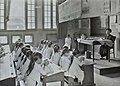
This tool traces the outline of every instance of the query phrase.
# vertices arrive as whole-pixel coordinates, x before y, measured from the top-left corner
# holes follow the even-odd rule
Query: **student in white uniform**
[[[15,54],[15,56],[14,61],[17,62],[21,53],[21,50],[24,45],[23,43],[19,43],[18,46],[18,48]]]
[[[4,53],[4,47],[3,49],[1,42],[0,45],[0,56],[1,58]]]
[[[43,56],[44,56],[45,51],[47,47],[47,41],[45,39],[43,42],[42,49],[40,51]]]
[[[69,71],[66,73],[67,75],[72,77],[75,78],[75,77],[79,79],[77,80],[81,82],[83,80],[84,76],[84,74],[80,67],[82,65],[80,65],[83,60],[84,62],[84,58],[81,62],[78,57],[79,57],[79,52],[80,51],[76,50],[74,51],[73,52],[73,56],[70,67]]]
[[[71,49],[72,41],[71,36],[70,38],[70,34],[69,33],[65,39],[65,45],[63,45],[68,47],[68,49]]]
[[[62,52],[61,59],[60,60],[60,64],[61,68],[65,71],[68,71],[70,64],[71,63],[70,60],[71,59],[70,54],[68,49],[64,49]]]
[[[54,51],[52,46],[52,42],[50,40],[48,43],[48,47],[46,49],[44,54],[43,54],[45,59],[51,59],[51,57]]]
[[[51,58],[52,62],[57,65],[59,65],[59,62],[61,58],[61,52],[59,50],[60,47],[56,44],[55,46],[54,44],[54,53]]]
[[[28,71],[27,69],[25,76],[25,80],[26,86],[42,86],[42,80],[41,82],[40,77],[44,77],[46,74],[46,73],[41,66],[42,60],[42,54],[38,53],[35,53],[33,56],[33,58],[30,63],[28,67]]]
[[[40,51],[42,50],[44,44],[44,40],[41,40],[38,45],[37,50]]]

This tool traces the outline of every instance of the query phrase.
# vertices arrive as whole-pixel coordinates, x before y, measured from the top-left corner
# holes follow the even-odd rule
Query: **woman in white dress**
[[[58,45],[54,45],[54,53],[51,58],[52,62],[57,65],[59,65],[60,57],[61,59],[61,52],[59,50],[60,47]]]
[[[44,55],[43,53],[45,59],[51,59],[51,55],[52,56],[54,51],[52,46],[52,42],[50,42],[52,41],[48,42],[48,46],[45,51]]]
[[[65,39],[65,43],[64,46],[66,46],[70,49],[71,49],[72,41],[71,36],[70,38],[70,34],[69,33]]]
[[[71,57],[68,49],[64,49],[62,52],[61,59],[60,60],[60,64],[61,68],[65,71],[68,71],[71,61],[70,62]]]
[[[28,71],[27,69],[25,76],[24,74],[25,78],[24,77],[25,81],[26,86],[42,86],[42,82],[40,78],[45,76],[46,74],[46,73],[41,66],[42,60],[42,54],[41,54],[37,52],[37,53],[34,54],[33,59],[31,59],[31,61],[28,67]]]

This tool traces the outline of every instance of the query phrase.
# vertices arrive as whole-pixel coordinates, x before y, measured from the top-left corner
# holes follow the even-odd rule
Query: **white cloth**
[[[41,84],[40,79],[41,74],[44,75],[46,75],[46,73],[43,69],[39,64],[35,63],[35,64],[33,69],[29,75],[26,79],[26,85],[28,86],[42,86],[42,82]],[[36,84],[37,81],[37,85]]]
[[[61,57],[61,52],[57,52],[53,54],[51,58],[53,63],[56,63],[54,64],[58,65]]]
[[[70,63],[69,56],[67,56],[63,55],[60,60],[60,65],[64,71],[67,71],[70,65]]]
[[[52,47],[47,47],[43,55],[44,58],[47,59],[51,59],[51,57],[54,51]]]
[[[66,76],[76,77],[75,76],[81,81],[82,81],[84,77],[84,73],[79,66],[80,64],[80,62],[78,58],[74,57],[73,62],[68,72],[65,73]]]
[[[65,43],[64,46],[67,46],[70,50],[71,43],[72,41],[70,37],[66,37],[65,39]]]
[[[18,56],[19,56],[21,52],[21,48],[20,48],[16,51],[14,61],[17,61],[18,60]]]

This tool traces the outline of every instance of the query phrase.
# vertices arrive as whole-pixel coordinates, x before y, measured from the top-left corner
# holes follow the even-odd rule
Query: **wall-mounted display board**
[[[82,17],[81,16],[81,0],[66,0],[66,1],[59,5],[59,23],[65,22],[68,21]]]

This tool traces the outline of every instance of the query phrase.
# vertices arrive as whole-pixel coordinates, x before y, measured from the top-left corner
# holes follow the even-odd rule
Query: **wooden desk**
[[[94,79],[94,64],[91,63],[91,64],[86,63],[88,64],[83,64],[81,69],[84,71],[84,78],[82,82],[82,86],[95,86]],[[88,71],[89,71],[89,72],[88,73]]]
[[[46,86],[46,83],[55,82],[61,81],[59,82],[61,82],[61,86],[64,86],[64,70],[60,69],[61,68],[57,66],[57,65],[53,63],[51,64],[50,64],[54,72],[49,74],[46,74],[48,75],[44,77],[43,80],[43,86]]]
[[[64,72],[60,72],[52,74],[51,74],[44,77],[43,82],[43,86],[46,86],[46,83],[55,82],[61,81],[59,82],[61,82],[61,86],[64,86]]]
[[[80,39],[78,45],[80,43],[86,45],[91,45],[92,47],[93,59],[93,63],[95,59],[94,57],[95,57],[94,53],[94,49],[95,45],[100,45],[104,43],[105,43],[110,46],[114,45],[113,44],[111,40],[86,40]],[[109,57],[108,57],[109,59],[111,58]],[[108,54],[108,56],[109,56],[109,55]]]
[[[5,83],[6,85],[8,84],[9,86],[15,86],[15,77],[16,77],[15,68],[14,69],[13,58],[12,55],[10,53],[5,55],[4,57],[2,57],[2,62],[0,63],[0,86],[2,85],[2,86],[5,86]],[[9,84],[12,84],[12,85]],[[3,84],[3,85],[2,84]]]

